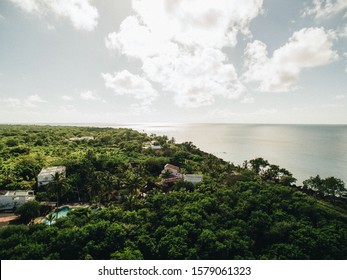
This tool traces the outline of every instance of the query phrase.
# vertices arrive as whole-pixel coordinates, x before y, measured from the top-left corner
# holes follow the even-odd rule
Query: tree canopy
[[[23,220],[23,225],[10,225],[0,229],[0,259],[347,259],[347,206],[344,197],[346,189],[342,181],[333,177],[322,179],[318,176],[306,180],[302,187],[294,185],[295,179],[290,172],[261,158],[250,160],[242,166],[235,166],[199,149],[190,142],[178,144],[164,136],[148,135],[124,128],[119,129],[84,127],[14,126],[0,125],[0,188],[4,190],[15,189],[34,189],[38,201],[27,203],[17,210]],[[38,215],[40,201],[50,201],[64,204],[85,202],[90,205],[97,204],[103,208],[78,208],[68,213],[67,217],[54,220],[54,216],[47,216],[48,224],[25,225]],[[163,186],[159,176],[166,162],[179,166],[182,173],[203,174],[203,181],[195,184],[181,180]],[[50,184],[38,186],[35,178],[42,168],[55,165],[66,165],[66,178],[57,177]],[[148,143],[159,143],[162,149],[151,149]],[[84,136],[93,136],[93,139],[75,140]]]

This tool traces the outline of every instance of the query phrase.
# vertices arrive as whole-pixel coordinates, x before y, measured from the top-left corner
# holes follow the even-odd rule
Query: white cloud
[[[213,2],[206,0],[167,0],[163,1],[145,0],[133,0],[132,5],[137,15],[127,17],[121,24],[119,32],[110,33],[105,40],[106,47],[142,61],[143,65],[142,69],[146,77],[162,86],[163,90],[174,93],[174,99],[177,105],[183,107],[196,107],[213,104],[216,95],[231,98],[237,98],[246,90],[239,80],[235,68],[227,59],[222,51],[222,47],[232,47],[236,45],[238,33],[250,36],[249,24],[262,10],[262,0],[246,0],[241,2],[234,0],[222,0]]]
[[[66,101],[71,101],[73,98],[71,96],[63,95],[61,98]]]
[[[29,102],[34,103],[45,103],[48,101],[43,100],[40,96],[36,94],[37,95],[33,95],[29,96],[26,100]]]
[[[133,0],[132,5],[134,9],[151,32],[157,36],[165,40],[172,39],[182,44],[190,46],[196,45],[220,48],[224,46],[231,46],[236,44],[236,37],[238,33],[249,34],[249,23],[261,12],[263,0],[245,0],[241,1],[235,0],[221,0],[217,1],[203,0],[167,0],[163,1],[151,0]]]
[[[255,102],[255,101],[254,97],[247,95],[243,97],[245,98],[242,99],[242,103],[246,104],[250,104]]]
[[[346,59],[346,63],[347,61],[347,52],[346,53],[345,51],[344,56]],[[346,66],[345,72],[347,73],[347,68]]]
[[[299,76],[303,69],[315,67],[331,63],[338,58],[337,52],[332,49],[333,42],[336,37],[332,31],[326,31],[322,28],[305,28],[294,33],[287,43],[279,49],[275,50],[271,58],[268,57],[267,47],[263,42],[257,41],[248,44],[245,50],[245,66],[248,68],[243,77],[248,82],[256,81],[260,82],[259,91],[279,92],[283,92],[295,89]]]
[[[89,90],[85,91],[80,94],[80,98],[83,100],[92,101],[100,101],[105,102],[105,100],[104,100],[97,94]]]
[[[336,100],[341,100],[346,98],[346,95],[337,95],[333,98]]]
[[[30,13],[31,12],[35,12],[39,13],[40,11],[40,1],[34,0],[9,0],[14,3],[25,11]]]
[[[39,95],[35,94],[37,95],[32,95],[27,98],[24,99],[23,104],[24,107],[36,107],[39,105],[37,104],[43,103],[47,103],[47,101],[42,99]]]
[[[215,96],[222,96],[228,98],[238,98],[244,91],[244,86],[238,81],[238,77],[235,69],[233,65],[227,62],[226,56],[220,50],[212,48],[205,48],[203,49],[198,49],[193,52],[187,52],[181,51],[181,53],[173,59],[164,55],[152,58],[145,59],[143,65],[143,70],[151,80],[160,83],[165,91],[174,92],[175,94],[174,98],[177,105],[181,107],[196,107],[213,104]]]
[[[139,116],[148,115],[153,113],[153,111],[149,105],[150,104],[132,104],[130,107],[130,114],[132,115]]]
[[[322,109],[331,108],[341,108],[345,106],[342,104],[322,104],[324,105],[320,105],[319,108],[324,108]]]
[[[346,9],[347,9],[347,1],[345,0],[314,0],[311,6],[306,8],[303,13],[303,16],[313,15],[317,18],[328,18],[339,13]]]
[[[319,105],[305,106],[297,106],[291,109],[295,110],[293,111],[302,112],[312,112],[312,110],[314,110],[318,112],[323,109],[325,110],[330,109],[336,109],[346,107],[342,104],[335,104],[331,103],[333,104],[323,104]]]
[[[0,103],[5,104],[6,107],[13,108],[20,108],[22,104],[21,100],[17,98],[1,98],[0,101]]]
[[[140,23],[140,18],[133,16],[129,16],[121,23],[120,30],[117,34],[117,32],[110,33],[105,40],[106,47],[111,50],[118,50],[125,55],[142,59],[149,57],[161,55],[173,55],[173,56],[178,54],[178,48],[177,44],[163,39],[155,34],[146,26]]]
[[[136,99],[140,100],[142,105],[150,105],[153,101],[158,95],[158,93],[146,79],[137,75],[135,75],[126,70],[122,70],[124,71],[114,73],[113,75],[109,73],[103,73],[101,74],[105,82],[106,88],[110,88],[114,91],[116,95],[125,95],[134,97]]]
[[[72,105],[68,104],[68,105],[59,106],[58,112],[61,113],[72,113],[77,112],[76,108]]]
[[[338,36],[342,38],[347,38],[347,25],[343,25],[345,26],[339,28],[338,32]]]
[[[91,31],[95,29],[98,23],[97,20],[99,16],[98,12],[96,8],[90,4],[90,0],[27,0],[9,0],[28,13],[34,13],[41,16],[54,14],[55,16],[69,19],[75,29]]]
[[[46,103],[48,102],[44,100],[38,95],[32,95],[28,97],[23,99],[15,98],[4,98],[0,99],[0,102],[6,105],[7,107],[12,108],[21,108],[32,107],[36,107],[41,103]]]
[[[51,31],[55,30],[55,26],[50,24],[47,24],[47,29]]]

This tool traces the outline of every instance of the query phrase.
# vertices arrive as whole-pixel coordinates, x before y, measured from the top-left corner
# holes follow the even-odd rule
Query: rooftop
[[[51,174],[60,173],[64,173],[66,171],[66,167],[64,166],[53,166],[51,167],[43,168],[39,174],[40,175]]]
[[[163,167],[166,169],[173,169],[177,171],[179,171],[179,167],[175,166],[171,164],[167,164]]]
[[[26,191],[22,190],[16,190],[12,191],[8,191],[3,195],[8,196],[25,196],[32,195],[33,197],[34,193],[32,190],[30,190]]]

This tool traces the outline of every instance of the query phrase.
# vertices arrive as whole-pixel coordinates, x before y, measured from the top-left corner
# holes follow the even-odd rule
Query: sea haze
[[[347,184],[347,125],[279,125],[257,124],[129,124],[116,126],[119,127],[128,127],[143,132],[174,137],[177,143],[188,141],[192,142],[200,149],[213,154],[235,164],[242,164],[245,160],[249,160],[257,157],[262,157],[268,160],[272,164],[276,164],[289,170],[298,180],[297,184],[301,184],[303,180],[318,174],[322,177],[334,176],[341,179]]]

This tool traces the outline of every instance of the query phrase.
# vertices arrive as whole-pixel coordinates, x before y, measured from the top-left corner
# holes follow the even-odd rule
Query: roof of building
[[[58,173],[62,173],[66,171],[66,167],[64,166],[53,166],[51,167],[43,168],[39,174],[40,175],[53,174]]]
[[[203,178],[203,175],[199,174],[185,174],[184,177],[189,178]]]
[[[33,196],[34,194],[35,193],[31,190],[26,191],[24,190],[16,190],[12,191],[8,191],[3,195],[6,196]]]
[[[150,148],[156,150],[163,148],[159,145],[151,145]]]
[[[162,179],[161,183],[160,181],[161,184],[166,183],[170,183],[178,181],[178,180],[182,178],[179,177],[175,177],[171,178]]]
[[[201,182],[203,178],[203,175],[199,174],[186,174],[184,175],[183,176],[183,177],[185,181],[194,182]]]
[[[179,171],[179,167],[175,166],[171,164],[167,164],[163,167],[166,169],[173,169],[177,171]]]
[[[74,141],[87,140],[94,140],[94,136],[83,136],[79,137],[75,137],[69,138],[70,141]]]

